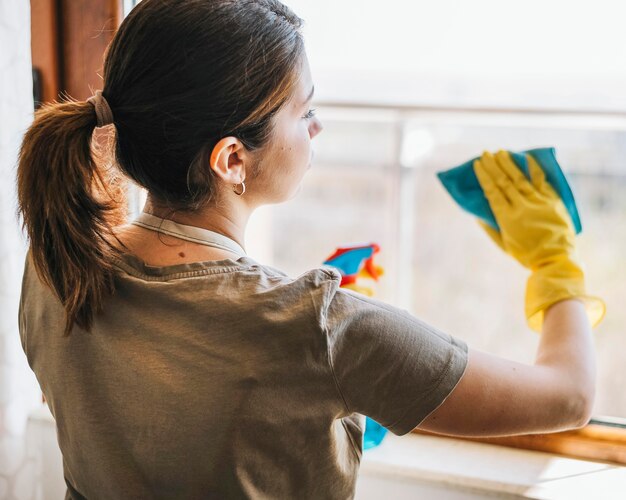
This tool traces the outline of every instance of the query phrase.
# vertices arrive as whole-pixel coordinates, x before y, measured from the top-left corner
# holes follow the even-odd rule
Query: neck
[[[234,203],[229,200],[224,200],[217,206],[207,207],[195,212],[177,212],[171,213],[171,210],[158,205],[148,197],[143,209],[143,211],[154,215],[161,218],[166,218],[178,223],[203,228],[221,234],[235,241],[245,250],[245,230],[252,211],[243,203]]]

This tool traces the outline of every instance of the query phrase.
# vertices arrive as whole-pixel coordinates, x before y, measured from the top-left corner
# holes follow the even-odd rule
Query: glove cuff
[[[554,303],[567,299],[575,298],[583,302],[592,328],[597,326],[605,316],[606,306],[603,300],[597,297],[587,295],[585,287],[584,273],[581,264],[572,256],[564,256],[558,258],[534,271],[528,279],[527,283],[525,301],[525,313],[529,328],[541,334],[545,310]]]

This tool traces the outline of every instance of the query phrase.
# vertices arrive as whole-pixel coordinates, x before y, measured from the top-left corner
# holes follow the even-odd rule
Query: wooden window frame
[[[42,102],[57,100],[62,93],[77,99],[86,99],[96,90],[102,88],[102,69],[104,52],[123,16],[124,0],[31,0],[32,53],[33,67],[38,69],[41,76]],[[548,452],[576,458],[602,461],[626,466],[626,422],[603,418],[593,421],[582,429],[564,432],[493,438],[457,438],[467,440],[523,449]],[[415,429],[414,433],[437,436],[437,434]]]
[[[94,91],[102,88],[102,74],[104,53],[123,17],[123,0],[31,0],[31,25],[32,59],[33,69],[38,70],[41,80],[41,103],[54,101],[65,95],[80,100],[88,99]]]

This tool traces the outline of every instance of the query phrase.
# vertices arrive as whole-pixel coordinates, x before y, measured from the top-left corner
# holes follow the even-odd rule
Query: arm
[[[475,172],[500,228],[499,232],[486,228],[488,233],[502,249],[531,271],[527,284],[525,310],[529,326],[542,333],[534,365],[520,364],[470,349],[467,371],[446,401],[420,424],[419,428],[443,433],[471,436],[489,436],[549,432],[582,427],[589,421],[595,392],[595,363],[590,324],[597,324],[604,314],[603,302],[586,296],[583,271],[577,260],[574,228],[562,202],[548,183],[540,167],[532,158],[528,158],[531,182],[527,180],[506,152],[498,152],[495,157],[487,152],[474,165]]]
[[[421,423],[417,428],[442,434],[464,436],[494,436],[550,432],[582,427],[589,421],[594,398],[595,368],[591,330],[583,304],[576,300],[564,300],[551,306],[546,311],[542,335],[534,365],[525,365],[471,349],[466,370],[459,383],[446,400]]]

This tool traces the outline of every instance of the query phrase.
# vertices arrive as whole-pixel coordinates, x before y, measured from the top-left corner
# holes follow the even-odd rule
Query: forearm
[[[596,368],[595,354],[590,323],[583,304],[579,301],[574,299],[567,299],[556,303],[546,309],[540,341],[536,356],[535,365],[549,368],[555,375],[557,384],[563,384],[564,388],[579,394],[586,408],[586,413],[590,413],[595,394]]]

